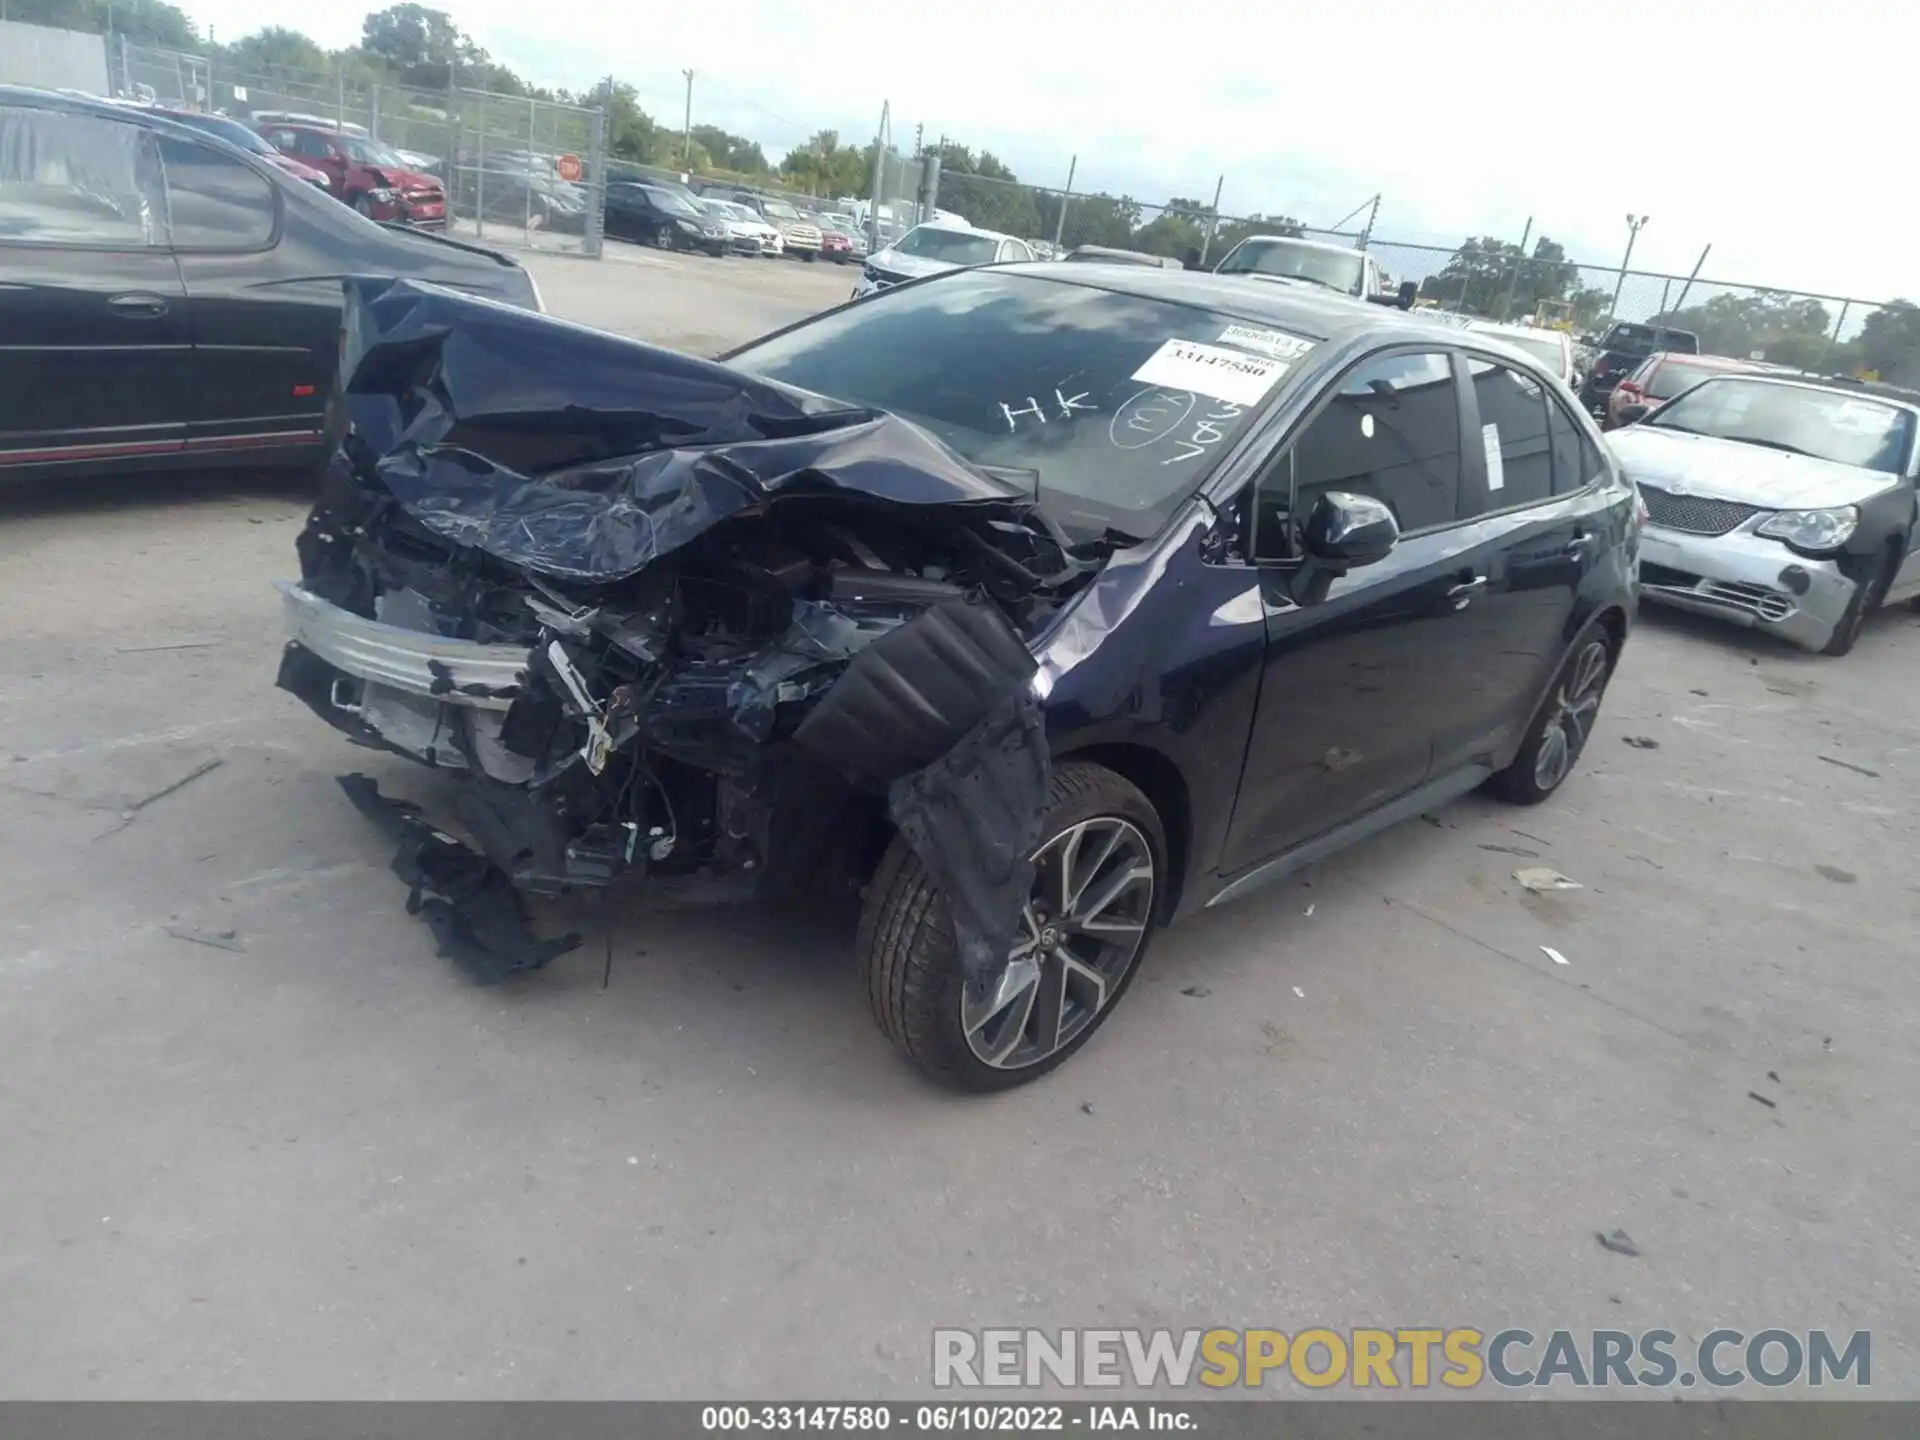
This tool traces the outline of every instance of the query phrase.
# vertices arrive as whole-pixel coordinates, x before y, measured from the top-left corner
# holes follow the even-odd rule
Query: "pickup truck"
[[[1598,419],[1606,419],[1610,397],[1615,386],[1653,353],[1696,355],[1700,353],[1699,337],[1691,331],[1632,322],[1615,322],[1600,338],[1594,347],[1594,356],[1578,395],[1582,405]]]

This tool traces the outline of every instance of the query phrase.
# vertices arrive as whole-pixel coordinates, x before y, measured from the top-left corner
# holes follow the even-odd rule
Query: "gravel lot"
[[[8,496],[0,520],[0,1276],[0,1396],[489,1398],[917,1395],[926,1389],[934,1325],[1669,1327],[1687,1341],[1715,1326],[1872,1329],[1875,1395],[1920,1396],[1914,1016],[1920,618],[1888,611],[1845,661],[1820,660],[1711,624],[1644,615],[1583,766],[1551,805],[1521,813],[1473,798],[1395,830],[1285,886],[1167,933],[1106,1033],[1056,1078],[996,1099],[962,1100],[924,1085],[873,1029],[849,964],[850,913],[648,912],[619,897],[571,916],[590,943],[513,989],[467,987],[408,915],[384,845],[333,784],[352,768],[419,795],[411,768],[350,747],[271,685],[280,642],[273,578],[293,573],[298,487],[192,477]],[[622,252],[609,262],[535,261],[557,313],[707,353],[845,297],[847,269]],[[1511,872],[1550,864],[1586,888],[1532,896]],[[1630,1259],[1595,1242],[1619,1226],[1643,1252]]]

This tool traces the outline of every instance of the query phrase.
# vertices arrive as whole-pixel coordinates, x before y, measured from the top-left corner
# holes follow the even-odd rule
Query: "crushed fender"
[[[281,585],[289,632],[277,682],[356,743],[405,756],[458,780],[457,838],[358,775],[341,778],[349,798],[395,837],[395,868],[448,957],[489,981],[540,967],[578,942],[533,938],[521,899],[639,880],[664,894],[734,903],[802,887],[855,888],[896,828],[946,893],[968,981],[987,985],[1004,965],[1028,890],[1050,776],[1030,643],[1106,563],[1111,544],[1073,545],[1035,509],[1031,477],[982,470],[902,418],[790,389],[729,367],[417,283],[350,279],[323,490],[297,543],[301,579]]]

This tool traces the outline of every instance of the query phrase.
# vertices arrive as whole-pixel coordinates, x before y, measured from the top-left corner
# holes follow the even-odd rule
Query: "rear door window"
[[[166,212],[158,162],[151,136],[143,128],[103,117],[0,104],[0,243],[135,249],[165,245]]]
[[[1485,491],[1474,508],[1485,513],[1548,500],[1554,492],[1546,388],[1532,377],[1483,357],[1467,356],[1478,411],[1479,441],[1485,456]]]

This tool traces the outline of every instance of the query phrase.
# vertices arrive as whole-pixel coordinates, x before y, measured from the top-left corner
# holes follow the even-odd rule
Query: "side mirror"
[[[1319,495],[1309,511],[1302,535],[1304,558],[1289,586],[1290,597],[1299,605],[1317,604],[1326,597],[1332,581],[1352,569],[1373,564],[1385,559],[1399,539],[1398,525],[1390,509],[1378,500],[1346,492],[1328,491]]]
[[[1418,285],[1411,280],[1400,282],[1397,293],[1399,308],[1409,311],[1413,308],[1418,295]]]
[[[1635,403],[1621,407],[1616,420],[1617,425],[1624,426],[1636,424],[1651,413],[1652,407],[1641,403]]]

